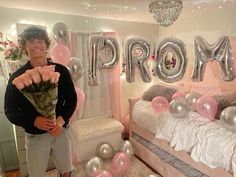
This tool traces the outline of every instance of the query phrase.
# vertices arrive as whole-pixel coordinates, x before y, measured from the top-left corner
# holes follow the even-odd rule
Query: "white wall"
[[[220,93],[214,90],[218,89],[224,93],[233,91],[236,83],[236,79],[230,82],[223,81],[221,73],[217,62],[208,62],[204,74],[204,78],[202,82],[192,82],[191,77],[192,71],[194,67],[194,62],[195,58],[193,45],[195,37],[199,35],[203,37],[208,43],[213,44],[217,42],[221,37],[225,36],[229,36],[231,39],[236,36],[236,3],[231,1],[232,3],[231,5],[221,6],[223,8],[219,8],[219,6],[206,6],[210,3],[205,3],[206,9],[202,5],[200,9],[197,6],[197,0],[196,2],[196,6],[193,13],[191,9],[183,8],[179,18],[174,24],[167,28],[161,27],[159,29],[159,41],[166,37],[175,37],[183,41],[186,47],[187,51],[187,55],[188,61],[187,70],[182,81],[187,82],[192,88],[200,91],[205,88],[208,92],[216,92],[210,94],[216,94]],[[233,60],[234,68],[236,65],[236,45],[232,46]]]
[[[161,27],[160,26],[159,37],[162,38],[169,36],[175,37],[183,41],[186,45],[187,53],[190,64],[192,63],[194,58],[193,47],[193,43],[195,36],[199,35],[206,39],[209,43],[213,44],[217,42],[221,36],[236,36],[236,19],[235,21],[236,13],[236,5],[234,2],[234,5],[221,8],[216,7],[210,10],[211,9],[204,10],[204,8],[198,9],[193,12],[189,9],[183,8],[179,18],[174,24],[167,28]]]

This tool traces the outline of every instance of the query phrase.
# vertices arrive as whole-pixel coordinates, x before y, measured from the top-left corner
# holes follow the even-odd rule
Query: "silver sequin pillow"
[[[148,101],[152,101],[152,99],[158,96],[162,96],[164,97],[170,102],[173,95],[177,90],[177,89],[162,85],[154,85],[152,86],[147,90],[143,93],[142,98],[143,100]]]
[[[217,95],[213,97],[217,100],[218,105],[218,109],[215,117],[216,119],[220,119],[220,113],[226,108],[230,106],[236,106],[236,93],[233,94],[225,96],[221,95]]]

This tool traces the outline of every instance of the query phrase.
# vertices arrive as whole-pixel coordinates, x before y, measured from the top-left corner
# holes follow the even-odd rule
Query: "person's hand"
[[[41,130],[49,131],[50,130],[54,128],[55,127],[55,123],[54,120],[49,119],[41,116],[37,116],[34,123],[34,126]]]
[[[62,117],[60,116],[56,119],[55,126],[55,127],[47,132],[53,136],[60,136],[62,134],[63,130],[63,126],[65,122],[64,121]]]

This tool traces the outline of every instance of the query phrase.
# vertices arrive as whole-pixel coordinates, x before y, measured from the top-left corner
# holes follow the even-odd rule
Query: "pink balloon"
[[[152,108],[155,110],[153,111],[160,112],[167,110],[169,106],[169,102],[168,101],[165,97],[161,96],[156,96],[158,97],[153,98],[151,105],[152,103]]]
[[[92,177],[113,177],[111,173],[111,172],[103,170],[99,170],[95,171],[92,175]]]
[[[123,174],[128,170],[130,163],[130,158],[128,154],[123,152],[119,152],[117,153],[116,153],[112,160],[111,168],[111,172],[113,176],[119,176]]]
[[[57,44],[53,47],[52,48],[50,54],[51,57],[54,62],[59,63],[63,65],[67,66],[69,62],[71,55],[70,57],[70,52],[68,47],[64,45],[60,44]]]
[[[179,98],[185,98],[186,94],[178,91],[172,96],[171,100],[173,100]]]
[[[209,119],[210,120],[214,120],[215,118],[216,113],[218,108],[218,104],[216,100],[213,97],[209,96],[201,96],[197,101],[196,105],[196,109],[200,115]]]
[[[75,90],[77,95],[77,103],[76,110],[80,110],[81,107],[84,102],[85,96],[84,92],[79,88],[80,87],[75,86]]]

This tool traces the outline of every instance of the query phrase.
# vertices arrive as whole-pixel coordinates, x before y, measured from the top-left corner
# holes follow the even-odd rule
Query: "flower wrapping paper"
[[[30,102],[41,115],[47,118],[54,119],[56,119],[56,107],[58,95],[58,83],[60,74],[59,73],[54,71],[55,70],[55,66],[46,66],[44,67],[38,67],[27,71],[13,80],[13,83],[20,91]],[[49,76],[47,77],[44,76]]]

